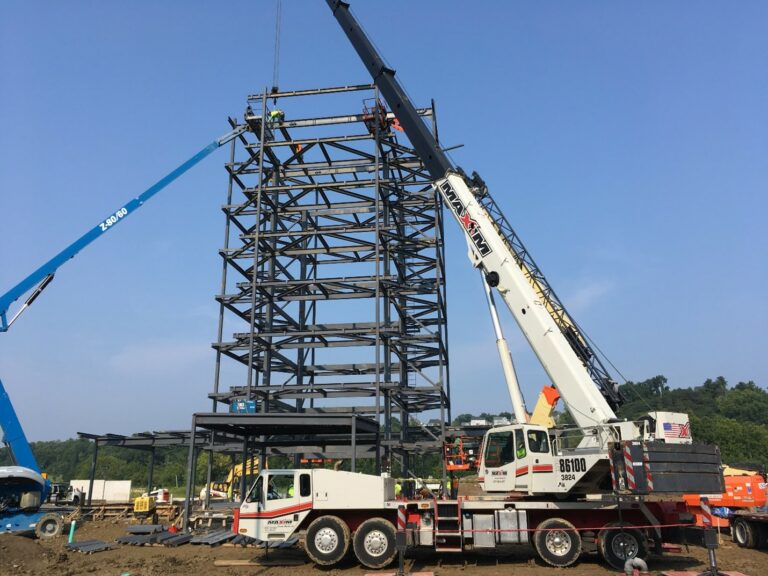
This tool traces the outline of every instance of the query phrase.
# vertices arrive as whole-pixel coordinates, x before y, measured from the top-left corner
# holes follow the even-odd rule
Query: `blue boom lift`
[[[0,467],[0,533],[33,531],[41,538],[51,538],[61,533],[63,520],[60,514],[53,512],[45,512],[40,509],[50,490],[50,483],[43,475],[30,447],[7,392],[0,380],[0,428],[3,433],[3,442],[9,450],[13,465]],[[211,143],[141,194],[111,214],[0,297],[0,332],[6,332],[9,328],[51,282],[58,268],[142,206],[155,195],[214,151],[243,133],[248,128],[241,126]],[[10,305],[32,289],[31,294],[9,321],[7,316]]]
[[[54,537],[61,533],[63,521],[60,515],[52,512],[46,513],[40,510],[41,503],[44,502],[50,490],[50,483],[42,474],[9,398],[0,380],[0,425],[4,433],[3,441],[9,450],[12,462],[16,465],[0,467],[0,533],[34,531],[41,538]]]

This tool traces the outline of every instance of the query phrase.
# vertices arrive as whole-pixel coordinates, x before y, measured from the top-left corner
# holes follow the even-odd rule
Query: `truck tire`
[[[582,551],[582,539],[572,523],[560,518],[550,518],[540,523],[537,527],[533,537],[534,548],[541,559],[549,565],[557,567],[568,567],[577,561]]]
[[[355,554],[360,563],[369,569],[379,569],[388,566],[394,559],[396,555],[395,529],[391,522],[382,518],[371,518],[362,523],[356,531],[353,540],[353,546]]]
[[[731,528],[733,541],[740,547],[749,548],[755,548],[757,545],[758,534],[755,526],[747,520],[743,518],[734,518],[732,521],[732,526]]]
[[[350,538],[350,532],[346,523],[338,517],[329,515],[317,518],[308,527],[305,546],[307,554],[314,563],[321,566],[333,566],[343,559],[349,550]]]
[[[626,560],[637,557],[645,560],[648,553],[648,547],[647,540],[644,534],[630,524],[624,524],[623,530],[617,529],[621,524],[617,522],[612,522],[605,525],[598,535],[598,549],[601,556],[612,568],[623,571]]]
[[[40,539],[48,539],[56,537],[62,533],[63,527],[63,519],[59,514],[53,513],[45,513],[37,522],[35,528],[35,534]]]

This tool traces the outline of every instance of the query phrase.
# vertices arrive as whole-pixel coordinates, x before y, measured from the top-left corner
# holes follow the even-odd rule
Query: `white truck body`
[[[534,543],[537,552],[545,562],[555,566],[567,566],[576,561],[583,550],[595,545],[581,539],[580,531],[593,530],[609,543],[616,533],[614,529],[620,517],[625,522],[622,534],[634,542],[633,554],[643,554],[647,549],[646,537],[660,538],[660,529],[646,530],[631,527],[662,524],[661,507],[635,499],[624,504],[620,515],[615,496],[595,497],[580,501],[529,500],[513,496],[508,492],[486,493],[452,500],[395,498],[393,478],[321,469],[300,470],[263,470],[235,516],[233,530],[238,534],[264,541],[281,542],[297,535],[303,536],[306,551],[314,562],[323,566],[333,566],[344,558],[351,546],[362,564],[373,569],[383,568],[395,558],[396,526],[400,525],[408,546],[430,547],[436,551],[460,553],[468,550]],[[547,534],[559,527],[570,544],[566,554],[555,544],[547,544]],[[600,551],[610,561],[619,567],[625,559],[610,557],[610,551]]]
[[[297,470],[263,470],[239,509],[239,525],[236,531],[241,534],[262,540],[284,540],[291,536],[302,524],[311,510],[379,510],[385,508],[387,502],[395,501],[395,482],[392,478],[323,469]],[[282,483],[282,489],[271,490],[263,488],[275,482]]]

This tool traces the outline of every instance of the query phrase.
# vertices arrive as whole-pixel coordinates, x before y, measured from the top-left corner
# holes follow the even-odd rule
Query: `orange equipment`
[[[451,442],[444,443],[444,455],[446,470],[451,471],[459,471],[475,469],[478,463],[479,447],[482,439],[474,437],[462,436],[456,438]]]
[[[724,507],[742,509],[765,506],[768,502],[768,485],[764,476],[752,470],[744,470],[726,467],[723,472],[725,484],[725,492],[720,495],[710,495],[708,500],[711,508]],[[701,494],[685,494],[683,498],[690,512],[696,516],[696,526],[704,526],[702,511],[700,507]],[[724,518],[716,518],[714,525],[724,529],[729,526],[728,520]]]
[[[363,121],[370,133],[373,134],[377,131],[385,132],[389,132],[389,122],[387,116],[387,110],[381,100],[370,98],[363,101]]]

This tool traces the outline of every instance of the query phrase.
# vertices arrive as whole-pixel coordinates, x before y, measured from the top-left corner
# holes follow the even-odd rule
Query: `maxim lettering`
[[[484,257],[491,253],[492,250],[486,241],[476,222],[469,215],[464,205],[449,182],[446,180],[441,183],[439,187],[442,194],[473,243],[479,254]]]

